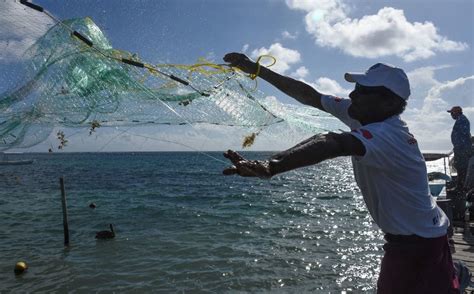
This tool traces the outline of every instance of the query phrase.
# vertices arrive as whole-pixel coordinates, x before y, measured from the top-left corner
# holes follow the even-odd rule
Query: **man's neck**
[[[373,117],[365,119],[359,120],[359,121],[363,126],[366,125],[373,123],[382,122],[390,119],[391,118],[397,116],[395,115],[387,117],[378,117],[380,118]]]

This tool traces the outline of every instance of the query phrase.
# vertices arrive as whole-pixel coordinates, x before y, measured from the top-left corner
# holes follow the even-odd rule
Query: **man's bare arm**
[[[235,152],[230,150],[223,155],[230,159],[234,165],[224,170],[225,175],[237,174],[242,176],[253,177],[269,178],[274,175],[295,169],[319,163],[325,160],[341,156],[363,156],[366,150],[361,141],[349,133],[338,134],[334,133],[320,134],[308,139],[285,151],[273,155],[269,160],[261,161],[251,161],[247,160]]]
[[[316,164],[325,160],[343,156],[363,156],[365,153],[365,148],[361,141],[349,133],[338,134],[334,133],[327,133],[314,136],[287,150],[276,154],[271,157],[269,161],[269,168],[272,175],[278,174],[284,172],[298,168],[311,165]]]
[[[320,93],[312,87],[305,83],[286,76],[281,75],[261,65],[258,75],[260,77],[276,87],[284,93],[294,98],[301,103],[318,108],[323,111],[325,111],[322,106],[321,99],[322,94]],[[258,66],[255,62],[251,61],[248,57],[243,54],[237,53],[229,53],[224,57],[224,61],[231,63],[231,65],[235,66],[247,73],[252,74],[257,73]]]
[[[284,76],[274,72],[267,68],[262,67],[260,71],[259,76],[260,77],[273,85],[281,91],[289,96],[294,98],[301,103],[307,105],[315,107],[323,111],[325,111],[321,103],[321,98],[322,94],[320,93],[312,87],[305,83],[294,79],[290,77]]]

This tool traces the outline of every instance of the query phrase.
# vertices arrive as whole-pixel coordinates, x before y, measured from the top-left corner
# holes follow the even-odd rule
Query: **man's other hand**
[[[245,177],[257,177],[266,179],[271,178],[271,174],[268,161],[258,161],[256,160],[250,161],[244,158],[236,152],[232,150],[228,150],[228,151],[224,153],[224,157],[228,158],[232,163],[234,165],[223,170],[223,175],[232,175],[236,174]]]

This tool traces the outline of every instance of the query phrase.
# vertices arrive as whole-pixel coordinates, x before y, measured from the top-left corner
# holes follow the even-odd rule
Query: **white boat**
[[[35,161],[34,160],[30,159],[14,160],[11,160],[7,159],[7,153],[1,153],[3,156],[2,160],[0,160],[0,165],[24,165],[31,164]],[[13,154],[12,152],[11,154]]]
[[[24,165],[31,164],[35,161],[33,160],[3,160],[5,161],[0,161],[0,165]]]
[[[452,151],[448,152],[424,152],[423,155],[426,162],[433,161],[443,159],[444,172],[437,171],[428,173],[429,185],[431,195],[435,197],[446,197],[446,182],[452,180],[448,174],[448,169],[449,157],[452,153]]]

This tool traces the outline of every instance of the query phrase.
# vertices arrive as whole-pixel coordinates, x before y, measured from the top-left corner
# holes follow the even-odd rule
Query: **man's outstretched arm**
[[[270,178],[274,175],[302,167],[316,164],[325,160],[341,156],[364,156],[366,149],[360,140],[348,133],[339,134],[333,133],[319,134],[308,139],[285,151],[273,155],[269,160],[259,161],[251,161],[247,160],[232,150],[227,151],[224,155],[226,158],[230,159],[233,165],[222,172],[226,175],[237,174],[241,176],[252,177]]]
[[[325,111],[322,106],[321,99],[322,94],[317,91],[312,87],[305,83],[286,76],[281,75],[261,65],[258,76],[270,83],[284,93],[294,98],[301,103],[307,105],[315,107],[323,111]],[[224,61],[228,62],[233,66],[237,67],[243,71],[250,74],[257,74],[257,64],[249,59],[246,55],[239,53],[230,53],[224,56]]]

